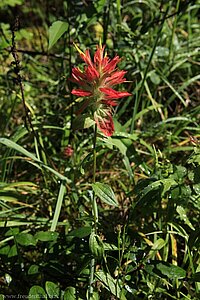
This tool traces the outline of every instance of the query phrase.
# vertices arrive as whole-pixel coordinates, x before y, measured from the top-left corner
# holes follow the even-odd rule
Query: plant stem
[[[58,197],[55,210],[52,223],[51,226],[50,231],[55,231],[55,229],[56,229],[59,217],[62,205],[64,196],[65,194],[66,189],[65,185],[65,181],[62,181],[61,183]]]
[[[93,190],[92,201],[92,206],[93,222],[93,229],[95,233],[96,234],[97,234],[98,216],[98,211],[95,194]],[[89,300],[92,299],[93,291],[94,274],[95,270],[95,258],[92,258],[90,264],[90,268],[89,287],[89,291],[88,298]],[[97,131],[97,125],[95,124],[94,132],[93,147],[93,183],[95,183],[96,179],[96,149]]]
[[[173,53],[174,43],[175,33],[177,22],[178,15],[176,13],[175,18],[172,29],[172,33],[170,43],[169,56],[169,60],[171,64],[172,62],[173,57]],[[180,0],[178,0],[176,6],[176,11],[178,14],[180,4]]]
[[[97,182],[96,181],[96,148],[97,132],[97,125],[95,124],[94,134],[93,147],[93,183]],[[93,191],[92,207],[94,219],[94,227],[95,235],[97,232],[98,216],[98,212],[96,200],[95,195],[95,193]]]

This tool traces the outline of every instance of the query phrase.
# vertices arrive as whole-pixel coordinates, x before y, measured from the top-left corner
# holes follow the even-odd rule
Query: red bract
[[[72,156],[74,151],[71,145],[68,145],[64,150],[64,155],[67,157],[71,157]]]
[[[83,52],[75,45],[76,48],[80,54],[81,57],[85,63],[84,71],[82,71],[78,68],[73,68],[71,81],[77,83],[81,88],[72,90],[72,94],[81,97],[87,97],[86,101],[80,109],[79,112],[80,114],[86,107],[90,107],[93,114],[93,117],[96,123],[98,128],[107,136],[111,136],[114,131],[114,126],[112,117],[113,107],[118,104],[116,100],[120,98],[129,96],[131,94],[125,91],[120,92],[113,89],[112,87],[125,81],[124,75],[126,74],[126,71],[116,69],[117,64],[122,60],[117,55],[112,59],[109,58],[106,53],[104,53],[105,46],[98,45],[94,57],[94,61],[92,61],[89,50]]]

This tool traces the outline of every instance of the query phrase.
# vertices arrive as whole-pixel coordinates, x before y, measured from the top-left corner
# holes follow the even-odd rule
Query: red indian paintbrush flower
[[[114,126],[112,116],[113,111],[113,107],[118,104],[116,100],[120,98],[129,96],[131,94],[125,91],[115,91],[112,87],[118,84],[125,82],[126,80],[124,77],[127,71],[119,70],[116,67],[121,59],[117,55],[112,59],[109,58],[106,53],[104,53],[105,46],[98,45],[94,57],[94,61],[92,61],[89,50],[82,52],[75,44],[75,46],[86,65],[83,71],[76,67],[72,69],[72,76],[71,81],[77,83],[81,88],[72,90],[72,94],[81,97],[87,97],[87,98],[78,113],[81,113],[86,107],[90,107],[93,114],[94,121],[96,122],[98,128],[107,136],[111,136],[114,131]]]

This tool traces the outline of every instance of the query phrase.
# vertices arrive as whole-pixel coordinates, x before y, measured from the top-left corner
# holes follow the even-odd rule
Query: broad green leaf
[[[76,300],[76,291],[74,287],[67,287],[64,293],[64,295],[63,300]]]
[[[5,298],[6,297],[2,294],[0,294],[0,300],[4,300]]]
[[[17,5],[22,5],[24,2],[24,0],[1,0],[0,4],[0,8],[1,8],[5,6],[9,6],[8,5],[12,7],[16,6]]]
[[[83,238],[89,235],[90,235],[91,231],[91,227],[90,226],[86,226],[84,227],[78,228],[70,232],[69,235],[72,236],[80,238]]]
[[[36,286],[32,286],[29,291],[28,299],[30,300],[39,299],[37,300],[42,300],[47,299],[47,296],[44,290],[41,286],[35,285]]]
[[[57,21],[55,22],[50,26],[49,31],[49,50],[58,40],[68,29],[68,23],[61,21]]]
[[[151,275],[153,276],[157,276],[161,278],[166,278],[166,277],[173,280],[176,279],[182,279],[186,277],[186,271],[180,267],[163,261],[151,261],[151,263],[146,265],[145,267],[145,271]]]
[[[159,76],[155,71],[154,69],[152,72],[151,71],[149,75],[152,82],[153,83],[156,85],[159,85],[160,83],[160,77]]]
[[[163,188],[162,195],[164,196],[166,192],[170,190],[172,186],[173,187],[177,185],[177,183],[174,179],[168,178],[166,179],[162,179],[161,182],[163,184]]]
[[[157,190],[162,188],[162,193],[163,195],[173,186],[177,185],[176,181],[174,179],[168,178],[167,179],[157,180],[152,182],[141,190],[140,190],[139,194],[141,199],[142,198],[145,197],[148,193],[154,190]]]
[[[101,281],[105,288],[111,292],[111,293],[117,297],[120,297],[121,289],[119,282],[120,281],[115,279],[108,273],[106,273],[102,271],[97,271],[95,274],[95,275],[99,281]]]
[[[19,228],[16,227],[16,228],[9,229],[5,234],[5,236],[14,236],[18,234],[19,234]]]
[[[112,189],[109,185],[98,182],[97,182],[93,184],[92,183],[92,187],[95,194],[97,196],[105,203],[114,206],[118,207],[118,203],[115,197],[115,195]]]
[[[120,151],[122,155],[126,156],[127,147],[126,146],[120,139],[117,139],[109,137],[110,138],[106,139],[105,143],[109,145],[110,144],[118,148]]]
[[[5,246],[0,248],[0,255],[6,255],[7,256],[10,250],[10,246],[8,245]]]
[[[171,278],[175,279],[181,279],[186,277],[186,271],[180,267],[175,265],[169,264],[168,265],[163,263],[159,263],[157,266],[157,269],[161,271],[162,274],[167,276],[170,280]]]
[[[58,285],[50,281],[46,281],[45,286],[45,288],[49,298],[52,299],[59,299],[60,290]]]
[[[8,254],[8,258],[10,258],[14,256],[17,256],[18,255],[17,250],[16,244],[14,244],[10,249],[9,253]]]
[[[39,266],[37,265],[31,265],[28,270],[28,275],[34,275],[39,273]]]
[[[185,209],[181,206],[179,206],[181,205],[177,206],[176,210],[178,213],[181,219],[182,220],[183,220],[185,224],[189,226],[192,230],[195,230],[194,226],[192,224],[189,220],[186,213]]]
[[[35,239],[42,241],[54,241],[58,238],[58,234],[57,232],[45,231],[40,231],[36,233],[34,237],[35,237]]]
[[[37,243],[36,238],[35,240],[34,236],[29,233],[19,233],[19,234],[15,236],[17,243],[23,246],[35,246]]]

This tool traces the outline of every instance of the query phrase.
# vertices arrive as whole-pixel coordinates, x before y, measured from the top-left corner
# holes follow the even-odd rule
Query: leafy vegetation
[[[84,0],[64,1],[2,0],[0,4],[1,25],[0,56],[0,204],[0,262],[0,299],[88,299],[92,300],[103,299],[200,299],[200,237],[199,222],[200,200],[200,128],[199,119],[200,113],[199,36],[199,0],[186,1],[182,0],[157,1],[105,0],[90,1]],[[114,112],[115,133],[107,138],[99,130],[95,140],[93,123],[85,117],[77,118],[76,113],[82,104],[70,93],[75,86],[69,79],[74,66],[83,66],[73,42],[84,51],[88,49],[94,54],[100,39],[110,57],[117,55],[123,58],[119,64],[119,68],[127,71],[125,83],[119,89],[128,91],[132,95],[120,100]]]

